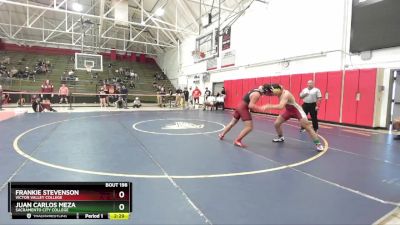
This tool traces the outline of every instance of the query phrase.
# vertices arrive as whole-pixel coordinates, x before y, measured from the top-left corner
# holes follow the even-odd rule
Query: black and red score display
[[[13,219],[100,219],[123,220],[129,219],[132,212],[132,182],[8,182],[8,199],[9,201],[8,210]]]

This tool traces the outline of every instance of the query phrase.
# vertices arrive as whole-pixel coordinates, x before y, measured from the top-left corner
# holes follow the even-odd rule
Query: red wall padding
[[[281,76],[274,76],[272,77],[271,78],[271,84],[281,84]],[[277,104],[279,103],[279,99],[277,97],[273,96],[271,96],[270,99],[270,104]],[[278,113],[279,115],[280,110],[270,110],[270,112],[269,113],[277,115]]]
[[[243,95],[250,90],[266,83],[274,83],[281,84],[285,89],[289,89],[295,97],[298,103],[303,104],[298,95],[302,89],[307,87],[307,80],[315,80],[315,86],[321,90],[322,99],[317,117],[321,120],[333,122],[340,122],[340,114],[342,110],[342,122],[344,123],[370,127],[373,125],[375,102],[376,85],[377,69],[364,69],[362,70],[320,72],[315,74],[311,73],[305,74],[273,76],[271,77],[263,77],[235,80],[228,80],[224,82],[227,93],[225,104],[227,108],[234,108],[242,101]],[[278,104],[279,100],[276,96],[270,97],[263,96],[257,105],[274,104]],[[280,114],[280,110],[271,110],[267,113]],[[359,101],[355,100],[358,93],[361,95]],[[342,94],[343,90],[343,104],[341,104]],[[344,82],[344,86],[342,88],[342,82]]]
[[[375,103],[376,83],[377,69],[364,69],[360,70],[359,81],[359,86],[360,100],[358,101],[357,120],[356,118],[357,125],[366,126],[373,126],[373,122],[374,114]]]
[[[301,74],[297,74],[295,75],[291,75],[290,78],[290,91],[293,95],[296,101],[296,102],[300,103],[300,99],[299,95],[302,89],[301,84],[302,79],[302,75]]]
[[[111,50],[110,54],[111,58],[112,62],[113,61],[117,60],[117,57],[116,50]]]
[[[328,72],[327,75],[328,80],[327,85],[328,98],[326,101],[326,108],[325,119],[328,121],[336,122],[340,122],[340,109],[341,101],[342,79],[342,71],[337,71],[333,72]]]
[[[327,72],[321,72],[315,74],[315,87],[319,88],[321,92],[322,96],[322,100],[318,111],[318,119],[321,120],[325,120],[326,108],[326,100],[325,98],[327,90],[327,83],[328,79],[327,76]]]
[[[140,62],[142,63],[146,63],[146,55],[144,54],[140,54]]]
[[[135,62],[136,60],[136,54],[135,53],[131,53],[130,57],[130,61]]]
[[[348,70],[350,71],[345,71],[344,78],[343,108],[342,117],[342,123],[356,124],[357,110],[357,106],[358,102],[356,100],[356,96],[358,91],[359,79],[359,70]]]

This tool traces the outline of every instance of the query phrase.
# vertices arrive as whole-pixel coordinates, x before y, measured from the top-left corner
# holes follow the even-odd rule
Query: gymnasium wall
[[[234,67],[211,71],[211,82],[218,82],[228,79],[238,79],[248,77],[257,77],[267,75],[291,74],[309,72],[329,71],[359,68],[400,68],[400,47],[371,51],[372,58],[363,60],[359,54],[349,54],[351,23],[351,0],[280,0],[278,1],[270,1],[268,7],[261,3],[256,1],[232,27],[231,44],[231,50],[236,50],[236,62]],[[161,68],[165,70],[168,76],[175,78],[182,76],[190,76],[199,73],[206,72],[206,62],[194,64],[191,52],[195,45],[195,36],[191,36],[182,41],[178,52],[178,48],[168,50],[165,54],[158,56],[157,62]],[[290,66],[284,67],[280,62],[287,58]]]
[[[289,72],[307,72],[315,70],[337,69],[341,64],[341,55],[340,50],[343,44],[342,32],[343,28],[344,0],[280,0],[270,2],[269,6],[256,1],[232,27],[231,50],[236,50],[236,64],[234,69],[230,68],[229,72],[213,71],[211,81],[221,81],[225,79],[237,79],[252,76],[263,76],[259,73],[277,74]],[[169,61],[173,55],[177,56],[177,49],[171,49],[159,58],[158,62],[161,68],[165,68],[168,75],[173,77],[198,73],[206,71],[206,63],[193,64],[191,53],[195,45],[195,37],[189,37],[180,44],[181,65],[180,70],[176,68],[176,64]],[[291,61],[289,68],[282,68],[281,63],[270,63],[282,59],[320,53],[321,51],[332,52],[325,56],[309,58],[305,60]],[[246,67],[246,73],[239,71],[239,67]],[[162,60],[163,56],[167,60]]]
[[[205,86],[212,87],[212,83],[238,79],[320,72],[331,71],[338,71],[367,68],[384,68],[384,90],[382,94],[383,100],[388,98],[390,68],[400,68],[400,47],[375,50],[371,51],[371,58],[365,58],[358,54],[351,54],[349,50],[350,46],[351,16],[352,0],[271,0],[267,8],[264,4],[256,1],[232,27],[230,50],[236,51],[236,60],[234,66],[221,69],[220,58],[218,69],[207,71],[206,62],[194,64],[191,54],[195,46],[195,36],[189,37],[183,40],[179,48],[171,49],[164,54],[158,56],[159,66],[164,69],[169,77],[180,81],[180,86],[193,86],[194,75],[206,72],[211,73],[210,81],[195,84],[203,89]],[[387,105],[388,101],[381,101],[380,121],[384,121],[380,126],[385,127]],[[288,65],[284,66],[283,61],[289,61]]]

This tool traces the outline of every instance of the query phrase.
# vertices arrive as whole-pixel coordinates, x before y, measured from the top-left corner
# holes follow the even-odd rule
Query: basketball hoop
[[[93,65],[85,65],[85,66],[87,73],[91,73]]]
[[[194,60],[196,61],[194,62],[200,61],[200,60],[205,58],[205,53],[201,51],[197,50],[193,50],[195,51],[192,51],[192,55]]]

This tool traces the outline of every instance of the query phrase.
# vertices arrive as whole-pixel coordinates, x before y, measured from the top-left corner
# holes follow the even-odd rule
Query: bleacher
[[[74,62],[71,55],[34,54],[21,52],[0,51],[0,60],[6,56],[10,57],[10,64],[6,65],[8,70],[14,67],[18,70],[24,70],[27,66],[31,71],[39,60],[45,61],[49,61],[51,65],[50,72],[43,74],[36,74],[35,77],[23,78],[7,78],[1,77],[0,82],[4,89],[14,91],[24,91],[33,92],[40,91],[40,87],[46,80],[50,80],[56,92],[62,83],[67,83],[71,92],[76,93],[97,93],[104,79],[111,79],[120,75],[116,72],[120,67],[133,69],[139,76],[139,80],[134,81],[136,87],[129,90],[129,94],[143,94],[154,95],[155,93],[152,84],[154,80],[154,74],[161,72],[160,68],[155,64],[124,61],[112,61],[103,57],[103,72],[97,72],[97,78],[92,78],[91,74],[85,71],[76,70],[75,75],[78,79],[74,81],[65,81],[63,74],[74,68]],[[166,89],[170,88],[175,89],[169,80],[162,80],[157,82],[166,86]],[[143,102],[156,102],[156,97],[143,98]],[[111,62],[112,68],[107,67]],[[17,63],[24,59],[21,64]],[[96,72],[92,71],[93,75]]]

